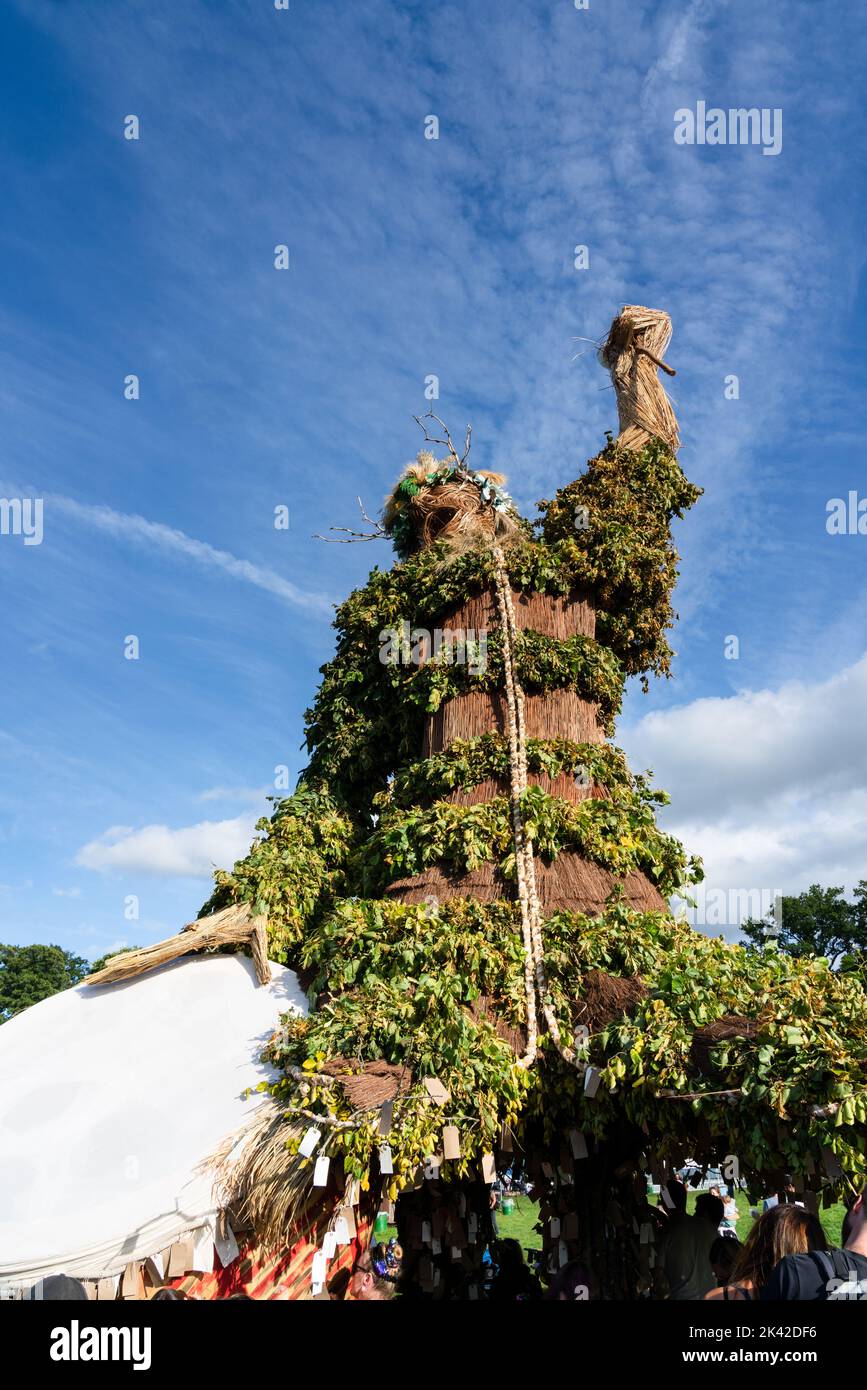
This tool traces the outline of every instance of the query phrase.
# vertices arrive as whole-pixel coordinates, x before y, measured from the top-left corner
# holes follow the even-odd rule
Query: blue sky
[[[677,533],[683,558],[675,680],[630,692],[617,738],[674,796],[666,822],[705,857],[710,887],[785,890],[867,876],[865,536],[828,536],[825,503],[865,482],[865,378],[863,26],[848,7],[628,0],[470,5],[274,2],[54,4],[3,7],[0,401],[0,497],[44,497],[44,543],[0,535],[4,633],[0,693],[0,940],[54,940],[91,958],[122,942],[152,942],[191,918],[208,892],[208,863],[229,864],[248,842],[279,763],[300,770],[303,713],[331,647],[330,605],[391,556],[387,545],[327,546],[312,534],[354,522],[356,492],[373,511],[417,446],[426,376],[440,377],[439,411],[457,432],[473,421],[475,463],[503,470],[524,509],[575,476],[615,422],[614,398],[589,346],[624,302],[669,309],[684,469],[707,493]],[[674,111],[698,103],[783,110],[783,150],[769,158],[756,146],[677,146]],[[140,400],[123,399],[127,374],[140,376]],[[140,117],[140,140],[123,139],[127,115]],[[274,270],[275,245],[289,246],[289,270]],[[277,505],[290,506],[290,529],[274,530]],[[126,635],[140,638],[140,660],[124,659]],[[589,247],[589,269],[574,269],[575,245]],[[725,636],[739,637],[739,660],[724,659]],[[440,119],[440,139],[423,138],[428,115]],[[123,916],[129,894],[139,898],[139,921]],[[739,377],[739,399],[723,395],[728,374]]]

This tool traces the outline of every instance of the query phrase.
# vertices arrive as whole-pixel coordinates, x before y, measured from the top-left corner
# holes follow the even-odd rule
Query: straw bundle
[[[266,984],[272,979],[267,957],[266,917],[254,916],[249,903],[240,903],[188,924],[177,935],[147,947],[117,955],[100,971],[87,977],[83,983],[90,985],[114,984],[140,975],[185,955],[222,946],[244,944],[250,945],[259,984]]]
[[[266,1248],[279,1249],[291,1243],[291,1237],[306,1236],[315,1216],[311,1206],[313,1169],[310,1162],[287,1149],[287,1141],[300,1139],[306,1126],[287,1121],[283,1110],[270,1099],[261,1108],[256,1117],[241,1135],[233,1133],[202,1166],[214,1174],[215,1188],[225,1209],[231,1210],[233,1219],[255,1231],[257,1242]]]
[[[519,526],[507,494],[503,493],[504,475],[484,470],[473,471],[438,461],[430,452],[421,452],[416,463],[407,467],[386,502],[383,514],[383,525],[387,534],[392,535],[400,554],[431,546],[438,541],[445,541],[453,554],[461,554],[477,546],[505,540],[515,535]]]
[[[610,372],[616,393],[620,426],[619,443],[628,449],[640,449],[656,436],[676,451],[680,443],[676,418],[670,401],[657,376],[659,367],[672,377],[675,372],[662,361],[671,337],[672,325],[668,313],[628,304],[613,321],[606,341],[599,353],[600,361]]]

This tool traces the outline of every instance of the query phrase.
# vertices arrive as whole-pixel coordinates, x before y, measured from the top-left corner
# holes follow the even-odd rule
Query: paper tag
[[[461,1191],[458,1198],[458,1209],[460,1217],[462,1218],[466,1217],[467,1211],[467,1200],[465,1192]]]
[[[500,1148],[503,1153],[513,1153],[513,1144],[511,1131],[509,1127],[504,1124],[501,1129],[500,1142]]]
[[[379,1152],[379,1160],[380,1172],[384,1177],[394,1173],[391,1148],[388,1144],[380,1145]]]
[[[192,1240],[185,1240],[174,1243],[171,1247],[167,1275],[170,1279],[183,1276],[188,1269],[192,1268],[193,1250]]]
[[[357,1225],[354,1210],[352,1206],[343,1207],[341,1213],[345,1221],[350,1240],[356,1236],[357,1232]]]
[[[453,1262],[462,1260],[462,1248],[457,1246],[452,1246],[451,1251],[451,1259]]]
[[[215,1246],[213,1227],[207,1226],[200,1229],[196,1234],[193,1255],[193,1268],[204,1273],[209,1273],[213,1270]]]
[[[344,1205],[351,1207],[358,1205],[360,1198],[360,1180],[356,1178],[349,1178],[346,1183],[344,1195]]]
[[[336,1231],[332,1229],[326,1232],[323,1239],[322,1252],[326,1261],[332,1259],[336,1253],[337,1241]]]
[[[642,1245],[648,1245],[653,1244],[654,1238],[654,1232],[653,1223],[649,1222],[642,1222],[640,1227],[639,1242]]]
[[[478,1231],[478,1217],[476,1213],[470,1213],[468,1220],[468,1240],[471,1244],[475,1242]]]
[[[588,1152],[586,1140],[584,1133],[576,1127],[569,1131],[569,1139],[571,1151],[574,1159],[586,1159],[588,1156]]]
[[[496,1181],[496,1165],[494,1155],[490,1153],[487,1153],[482,1156],[481,1165],[483,1183],[490,1184]]]
[[[99,1279],[97,1286],[97,1299],[100,1301],[112,1301],[116,1299],[120,1277],[119,1275]]]
[[[379,1133],[383,1136],[387,1135],[391,1130],[394,1105],[393,1099],[383,1103],[380,1110]]]
[[[430,1098],[437,1104],[441,1106],[447,1103],[450,1098],[450,1092],[437,1077],[425,1077],[422,1082]]]
[[[434,1236],[431,1241],[431,1249],[433,1255],[439,1255],[442,1251],[442,1243],[440,1239]]]
[[[298,1153],[304,1157],[310,1157],[322,1137],[321,1130],[315,1126],[311,1126],[305,1133],[299,1145]]]
[[[546,1178],[550,1180],[554,1178],[554,1170],[553,1166],[550,1162],[544,1161],[541,1165],[542,1174]]]
[[[569,1262],[569,1256],[568,1247],[565,1241],[561,1239],[558,1243],[558,1263],[561,1268]]]
[[[431,1222],[427,1220],[422,1222],[421,1235],[421,1240],[422,1244],[430,1244],[432,1239],[432,1231]]]
[[[324,1154],[320,1154],[316,1160],[314,1169],[313,1182],[313,1187],[327,1187],[330,1163],[330,1159],[328,1155]]]
[[[560,1236],[561,1228],[561,1222],[559,1217],[552,1217],[550,1221],[549,1232],[552,1239],[558,1238]]]
[[[223,1268],[227,1267],[238,1257],[239,1247],[234,1232],[229,1224],[225,1222],[225,1228],[222,1233],[218,1228],[215,1234],[214,1241],[218,1257]]]
[[[325,1281],[327,1270],[327,1261],[323,1250],[317,1250],[313,1257],[311,1269],[311,1282],[315,1289],[317,1285],[321,1288]]]
[[[443,1156],[445,1160],[453,1161],[459,1159],[461,1155],[460,1138],[459,1131],[457,1127],[453,1125],[446,1125],[442,1132],[443,1152]]]
[[[667,1185],[663,1185],[660,1190],[660,1194],[662,1198],[663,1203],[667,1210],[673,1210],[675,1205],[668,1191]]]
[[[592,1066],[588,1066],[584,1078],[584,1095],[592,1099],[598,1091],[601,1079],[601,1072]]]
[[[157,1284],[164,1282],[165,1276],[165,1266],[162,1254],[163,1253],[159,1252],[151,1256],[145,1261],[145,1267],[152,1283]],[[201,1266],[194,1264],[194,1268],[199,1269]],[[194,1248],[194,1260],[197,1247],[196,1245]]]
[[[348,1244],[350,1240],[348,1225],[345,1217],[341,1212],[337,1217],[335,1221],[334,1230],[335,1241],[338,1246],[344,1246]]]

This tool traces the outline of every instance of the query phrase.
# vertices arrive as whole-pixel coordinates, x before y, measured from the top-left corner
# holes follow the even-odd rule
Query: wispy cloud
[[[184,557],[202,566],[222,572],[271,594],[290,606],[305,612],[330,613],[334,602],[322,591],[305,591],[271,569],[237,557],[165,524],[150,521],[139,515],[122,513],[103,505],[83,504],[64,496],[51,496],[46,499],[47,507],[57,510],[82,524],[102,531],[129,543],[159,548]]]
[[[165,825],[153,824],[137,829],[124,826],[111,827],[100,836],[86,844],[77,852],[76,863],[82,867],[102,872],[138,872],[142,874],[181,877],[201,877],[209,875],[215,868],[229,868],[246,853],[253,838],[254,820],[244,815],[229,820],[201,822],[195,825],[173,829]]]

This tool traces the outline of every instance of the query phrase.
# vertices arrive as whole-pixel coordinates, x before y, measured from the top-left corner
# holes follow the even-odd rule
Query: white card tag
[[[567,1264],[569,1260],[569,1255],[567,1243],[561,1239],[558,1244],[558,1261],[561,1268]]]
[[[356,1178],[351,1178],[346,1182],[344,1197],[344,1205],[351,1207],[358,1205],[360,1198],[360,1180]]]
[[[588,1066],[584,1078],[584,1095],[592,1099],[598,1091],[601,1079],[601,1072],[594,1067]]]
[[[475,1243],[476,1238],[478,1231],[478,1216],[474,1213],[470,1213],[468,1220],[468,1237],[469,1243]]]
[[[212,1227],[204,1227],[196,1233],[193,1254],[193,1269],[209,1274],[213,1269],[215,1246],[214,1233]],[[162,1262],[162,1256],[154,1256],[154,1262],[158,1259]]]
[[[642,1222],[640,1230],[639,1243],[642,1245],[649,1245],[653,1244],[653,1224],[650,1222]]]
[[[327,1187],[330,1162],[328,1155],[320,1154],[316,1161],[314,1170],[313,1181],[313,1187]]]
[[[350,1237],[347,1223],[344,1215],[339,1215],[335,1221],[334,1232],[336,1244],[343,1247],[349,1243]]]
[[[239,1253],[239,1247],[233,1231],[230,1225],[226,1224],[224,1234],[217,1230],[214,1237],[214,1244],[221,1264],[224,1269],[237,1258]]]
[[[433,1255],[439,1255],[442,1251],[442,1244],[440,1238],[434,1237],[431,1241],[431,1249]]]
[[[550,1235],[552,1239],[559,1238],[561,1231],[561,1222],[559,1217],[552,1217],[550,1221]]]
[[[333,1229],[326,1232],[323,1239],[322,1253],[327,1261],[333,1258],[336,1252],[337,1242],[336,1232]]]
[[[394,1173],[391,1148],[386,1144],[379,1147],[379,1160],[380,1172],[384,1177]]]
[[[321,1139],[321,1129],[311,1125],[305,1133],[300,1143],[298,1153],[304,1157],[310,1157]]]
[[[311,1270],[311,1282],[315,1288],[318,1284],[320,1290],[325,1281],[327,1270],[327,1261],[323,1250],[317,1250],[313,1258]]]

